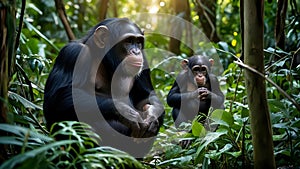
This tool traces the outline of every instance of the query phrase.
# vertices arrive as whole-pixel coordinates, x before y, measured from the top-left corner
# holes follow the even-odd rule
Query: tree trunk
[[[109,0],[100,0],[99,4],[99,8],[98,13],[99,21],[101,21],[105,19],[106,17],[107,11]]]
[[[288,0],[281,0],[277,2],[276,22],[275,31],[276,46],[283,50],[285,50],[285,33],[284,31],[285,27],[286,11],[287,13]]]
[[[114,17],[116,17],[117,19],[118,15],[118,3],[117,5],[118,1],[116,0],[112,0],[112,2],[110,3],[112,6]]]
[[[1,0],[0,3],[0,45],[1,50],[0,55],[0,123],[5,123],[9,122],[8,115],[7,116],[8,110],[8,88],[9,76],[9,72],[12,66],[11,65],[15,55],[15,28],[16,30],[15,21],[15,14],[16,4],[14,0],[10,1]],[[0,164],[7,159],[7,146],[3,145],[0,145]],[[5,135],[1,130],[0,135]]]
[[[75,39],[75,36],[72,30],[68,20],[67,17],[65,10],[64,3],[63,5],[63,0],[55,0],[56,7],[59,17],[61,20],[63,24],[66,31],[68,37],[70,41]]]
[[[84,17],[86,14],[86,7],[88,6],[88,2],[84,1],[78,1],[77,3],[79,6],[79,11],[77,23],[78,27],[78,30],[81,32],[85,31],[83,30],[83,26],[85,23]]]
[[[8,86],[10,70],[12,67],[12,62],[15,57],[15,41],[16,31],[15,33],[16,28],[15,13],[16,5],[15,1],[8,1],[2,0],[0,3],[0,41],[1,47],[0,60],[0,108],[1,114],[0,119],[0,123],[6,122],[8,121],[7,116],[8,91]]]
[[[178,25],[178,27],[172,27],[172,32],[171,34],[175,35],[172,37],[170,37],[169,48],[170,51],[175,54],[178,55],[182,52],[180,50],[180,46],[181,42],[180,41],[182,37],[182,32],[183,28],[181,28],[185,25]],[[188,11],[189,1],[187,0],[179,0],[175,1],[171,1],[173,2],[173,6],[175,13],[178,17],[178,15],[182,16],[186,20],[189,15],[190,11]],[[173,38],[176,37],[178,38]]]
[[[267,103],[266,92],[266,87],[265,80],[261,77],[256,74],[249,71],[245,69],[245,77],[247,92],[248,102],[250,111],[251,125],[252,139],[254,151],[254,167],[257,169],[271,169],[275,168],[275,163],[273,149],[272,130],[270,120],[270,116],[268,107]],[[264,74],[264,64],[263,41],[263,29],[264,23],[263,16],[264,4],[264,0],[245,0],[244,3],[244,48],[245,63],[260,72]]]
[[[199,17],[199,20],[203,29],[203,31],[208,38],[213,42],[219,42],[220,40],[217,34],[216,29],[216,0],[196,0],[195,5],[197,8],[197,13]]]

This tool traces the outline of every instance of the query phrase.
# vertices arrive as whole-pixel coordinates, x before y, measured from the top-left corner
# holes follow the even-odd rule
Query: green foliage
[[[75,122],[69,121],[71,122],[63,122],[55,124],[53,127],[58,126],[62,128],[49,136],[44,135],[26,128],[18,126],[5,124],[0,124],[0,130],[7,132],[7,136],[0,137],[0,144],[6,144],[12,146],[18,147],[21,149],[21,153],[12,157],[1,165],[0,169],[5,169],[20,168],[20,169],[35,168],[101,168],[105,169],[107,165],[117,169],[126,168],[145,168],[138,161],[129,155],[119,150],[109,147],[97,147],[99,136],[91,131],[91,127],[83,123]],[[61,141],[56,141],[52,138],[69,138]]]
[[[150,163],[154,163],[158,168],[236,168],[253,168],[253,147],[251,142],[252,137],[250,127],[249,108],[248,110],[247,99],[245,91],[243,73],[241,68],[234,63],[230,63],[224,72],[222,79],[226,79],[224,84],[221,80],[221,89],[226,92],[225,110],[216,110],[211,113],[210,120],[212,121],[211,125],[218,125],[217,131],[210,131],[202,124],[195,119],[191,124],[184,124],[182,130],[178,130],[173,127],[172,118],[166,119],[167,124],[171,124],[162,131],[157,140],[154,146],[153,158],[148,159]],[[285,98],[278,92],[276,88],[268,84],[267,91],[268,91],[269,105],[271,116],[271,120],[273,128],[274,150],[277,166],[285,166],[290,165],[295,166],[299,166],[299,162],[295,159],[300,157],[299,150],[300,150],[299,143],[299,112],[292,103]],[[270,72],[273,69],[267,69],[269,77],[278,84],[282,84],[283,89],[294,97],[299,104],[300,99],[299,82],[292,78],[297,74],[295,69],[285,69],[289,67],[290,59],[283,59],[269,66],[280,67],[279,71]],[[188,148],[184,148],[179,145],[181,140],[189,140],[192,142]],[[234,55],[224,49],[218,50],[228,55]],[[275,53],[271,49],[267,49],[265,53]],[[164,88],[158,91],[165,91],[166,87],[163,85],[158,85]],[[169,80],[164,78],[165,83],[169,85]],[[159,77],[157,82],[155,77],[153,83],[160,82]],[[183,132],[191,129],[192,133]],[[277,51],[289,55],[289,53],[282,51]],[[171,112],[167,106],[167,112]],[[169,75],[164,75],[164,77],[169,77]]]
[[[165,106],[166,114],[163,125],[151,152],[143,161],[143,165],[135,159],[124,152],[108,147],[98,147],[100,137],[91,131],[88,125],[75,122],[64,122],[55,124],[60,130],[48,132],[45,128],[45,122],[42,109],[44,85],[58,52],[68,41],[63,25],[56,13],[54,1],[42,0],[28,0],[20,40],[20,45],[16,53],[15,65],[9,84],[9,122],[16,125],[0,124],[1,135],[0,144],[5,145],[9,151],[7,159],[0,168],[102,168],[153,168],[253,168],[253,152],[249,113],[242,69],[232,62],[241,54],[241,45],[239,13],[239,0],[217,1],[217,32],[222,40],[215,45],[221,62],[225,70],[220,78],[221,88],[226,96],[225,110],[216,110],[211,112],[209,118],[210,126],[198,122],[197,117],[190,123],[182,124],[178,130],[174,127],[171,115],[171,109],[166,102],[166,97],[175,79],[180,60],[188,55],[188,51],[184,47],[181,56],[169,57],[168,48],[169,38],[156,34],[147,35],[145,49],[154,49],[147,56],[151,69],[151,77],[157,94]],[[286,49],[279,49],[275,47],[274,29],[275,25],[276,1],[265,3],[265,75],[277,84],[298,103],[300,103],[300,67],[293,64],[292,58],[299,55],[300,35],[299,13],[296,9],[288,8],[285,31],[286,35]],[[300,131],[299,112],[292,103],[281,95],[277,88],[267,83],[267,95],[273,129],[274,150],[277,167],[284,166],[299,167],[300,147]],[[98,5],[96,0],[82,1],[74,1],[64,0],[66,10],[72,29],[77,37],[81,37],[93,26],[97,23],[97,15]],[[152,6],[158,6],[160,12],[169,13],[173,12],[170,8],[173,1],[165,0],[165,6],[160,6],[159,2],[129,0],[116,1],[118,17],[132,16],[139,12],[149,11]],[[216,54],[201,42],[196,52],[210,56]],[[191,5],[192,24],[200,27],[196,9]],[[19,21],[21,5],[19,0],[18,3],[17,21]],[[114,17],[114,12],[109,8],[108,17]],[[181,147],[182,142],[188,142],[189,146]],[[217,127],[215,131],[209,127]],[[62,138],[56,142],[54,138]]]
[[[183,131],[174,128],[172,122],[166,122],[172,125],[161,132],[154,146],[155,154],[161,154],[159,157],[155,156],[150,163],[155,163],[157,167],[186,168],[230,168],[244,165],[245,166],[251,166],[252,152],[253,150],[251,142],[251,138],[249,122],[249,115],[245,101],[245,89],[241,70],[236,64],[230,64],[223,74],[227,82],[222,87],[223,91],[228,91],[226,95],[226,100],[225,104],[228,109],[224,110],[214,110],[209,117],[210,127],[199,122],[196,120],[202,116],[196,117],[194,121],[190,124],[181,125]],[[184,140],[190,140],[191,144],[187,149],[180,146],[180,142]],[[217,131],[210,131],[209,128],[214,128],[218,126]],[[189,130],[193,131],[190,133],[183,132]],[[172,120],[171,118],[164,121]],[[168,75],[163,76],[168,78]],[[163,81],[168,82],[168,80]]]

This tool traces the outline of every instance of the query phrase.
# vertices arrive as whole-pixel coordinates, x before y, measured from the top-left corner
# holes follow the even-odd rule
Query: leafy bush
[[[68,122],[64,122],[53,124],[62,128],[49,136],[44,135],[24,127],[6,124],[0,124],[0,130],[7,132],[7,136],[0,137],[0,144],[10,145],[12,151],[14,150],[20,149],[20,153],[12,157],[1,165],[0,169],[14,169],[19,168],[21,169],[40,168],[101,168],[105,169],[108,166],[119,169],[120,168],[144,168],[142,164],[128,154],[116,149],[109,147],[101,147],[97,146],[100,137],[91,131],[91,127],[86,124],[77,122],[70,121]],[[63,137],[68,139],[57,141],[55,141],[54,137]]]
[[[225,110],[216,110],[211,113],[210,120],[212,120],[212,125],[218,125],[217,131],[207,131],[204,126],[195,119],[191,124],[185,124],[182,129],[186,131],[192,130],[191,134],[176,129],[173,125],[172,119],[170,115],[171,110],[166,106],[167,113],[169,118],[165,119],[166,123],[170,125],[165,127],[160,133],[157,140],[154,145],[154,149],[152,153],[152,158],[147,159],[150,163],[163,168],[253,168],[253,153],[252,138],[251,134],[249,112],[244,84],[243,72],[241,68],[232,62],[223,73],[222,84],[221,89],[226,92]],[[296,167],[300,165],[296,159],[300,157],[299,151],[300,149],[299,144],[299,113],[294,105],[280,94],[276,88],[269,83],[267,89],[268,91],[269,105],[273,130],[274,150],[277,166],[289,167]],[[284,74],[280,75],[280,72],[276,72],[269,73],[269,77],[277,83],[285,83],[292,84],[293,88],[287,87],[286,92],[293,96],[299,104],[300,98],[300,83],[294,80],[287,79],[287,75],[292,74],[293,70],[286,70]],[[186,148],[180,146],[180,140],[193,140],[190,146]],[[284,60],[283,65],[288,64],[290,60]],[[163,79],[169,84],[170,79]],[[165,87],[159,91],[165,91]],[[163,77],[169,77],[167,74]]]

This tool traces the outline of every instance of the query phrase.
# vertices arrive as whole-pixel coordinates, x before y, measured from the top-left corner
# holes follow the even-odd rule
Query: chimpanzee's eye
[[[133,37],[129,37],[125,39],[124,42],[127,43],[133,43],[134,42],[134,38]]]
[[[193,67],[192,70],[194,72],[200,72],[201,71],[201,67],[198,65],[197,65]]]
[[[141,49],[143,48],[143,44],[144,40],[142,37],[129,37],[123,40],[125,41],[122,41],[126,44],[130,45],[134,45],[138,48]]]
[[[137,38],[136,42],[139,48],[142,49],[143,48],[143,44],[144,40],[143,38]]]
[[[195,75],[199,74],[206,75],[207,73],[207,68],[205,66],[195,65],[192,69],[193,74]]]
[[[207,72],[207,68],[202,66],[200,69],[201,72]]]

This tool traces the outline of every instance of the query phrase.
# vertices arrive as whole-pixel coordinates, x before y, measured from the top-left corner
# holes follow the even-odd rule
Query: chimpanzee
[[[150,77],[150,71],[143,52],[144,46],[144,34],[137,25],[126,18],[111,18],[103,21],[91,29],[89,33],[82,39],[67,44],[60,52],[46,83],[43,107],[48,129],[53,123],[61,121],[82,121],[88,123],[101,135],[102,145],[108,145],[128,152],[135,156],[142,156],[149,151],[163,121],[164,113],[164,108],[160,101],[154,92]]]
[[[199,55],[195,55],[187,59],[182,60],[181,65],[183,70],[180,72],[167,96],[167,102],[169,106],[173,107],[172,114],[173,119],[175,122],[175,126],[177,127],[183,122],[187,122],[194,119],[199,112],[207,115],[209,111],[210,107],[217,108],[223,108],[224,95],[220,89],[219,83],[217,77],[211,73],[211,67],[215,61],[213,59],[209,59],[203,56]]]

